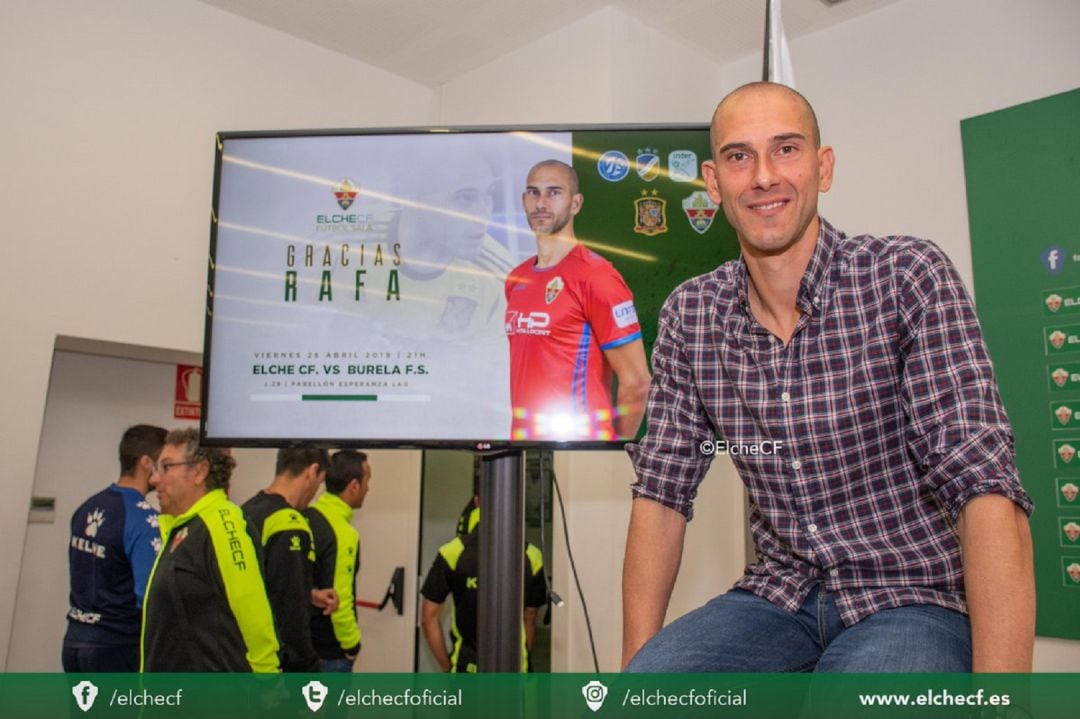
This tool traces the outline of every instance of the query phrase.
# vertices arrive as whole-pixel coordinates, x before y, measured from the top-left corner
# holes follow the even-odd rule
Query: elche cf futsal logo
[[[354,202],[361,188],[353,182],[350,178],[343,178],[333,186],[332,190],[338,204],[342,210],[347,210]]]

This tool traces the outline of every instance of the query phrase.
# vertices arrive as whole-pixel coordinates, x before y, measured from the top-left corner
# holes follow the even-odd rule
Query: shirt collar
[[[353,510],[342,498],[325,490],[315,502],[320,508],[333,513],[342,517],[348,521],[352,519]]]
[[[170,531],[174,528],[185,523],[211,505],[223,501],[228,501],[224,489],[216,489],[208,492],[200,498],[187,510],[181,514],[176,516],[163,513],[159,515],[159,525],[163,537],[167,538]]]
[[[835,252],[836,245],[842,234],[823,218],[819,216],[819,232],[817,244],[804,273],[796,299],[796,303],[804,313],[810,314],[820,307],[823,297],[831,263]]]
[[[816,244],[800,284],[796,299],[796,304],[804,314],[810,314],[821,305],[831,262],[835,253],[836,242],[843,237],[843,233],[834,228],[827,220],[819,215],[819,232]],[[737,296],[745,312],[749,315],[748,291],[748,273],[744,259],[741,255],[738,261],[738,269],[735,275]]]

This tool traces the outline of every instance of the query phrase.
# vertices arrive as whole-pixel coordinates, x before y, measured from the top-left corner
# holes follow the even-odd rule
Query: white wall
[[[610,120],[612,95],[615,90],[610,81],[611,67],[611,39],[608,34],[611,17],[620,13],[604,8],[559,31],[539,38],[527,46],[509,53],[495,61],[450,81],[440,88],[439,123],[450,125],[555,124],[577,122],[600,122]]]
[[[395,567],[404,566],[403,614],[398,616],[390,604],[381,612],[368,608],[358,608],[358,620],[362,634],[362,649],[354,670],[366,672],[412,672],[417,612],[416,602],[418,565],[417,542],[420,525],[421,451],[371,450],[366,452],[372,469],[371,488],[362,508],[355,513],[353,523],[361,536],[360,569],[357,581],[357,598],[371,602],[382,602]]]
[[[833,145],[838,159],[833,187],[822,203],[825,214],[848,233],[911,234],[934,240],[952,257],[969,288],[973,287],[960,120],[1080,87],[1080,4],[1072,0],[949,0],[903,0],[835,27],[790,42],[797,87],[815,105],[825,142]],[[753,55],[725,66],[723,92],[760,77],[760,55]]]
[[[0,375],[0,393],[9,409],[0,420],[0,437],[8,464],[5,502],[0,507],[0,523],[6,535],[0,545],[0,577],[17,578],[54,338],[58,334],[201,352],[214,134],[217,130],[328,126],[414,125],[431,123],[431,90],[190,0],[103,0],[89,4],[70,0],[15,0],[0,4],[0,92],[6,105],[0,125],[2,229],[6,274],[0,296],[0,324],[9,340]],[[7,656],[16,586],[11,580],[0,584],[0,656]]]
[[[72,511],[83,501],[119,478],[117,448],[123,431],[132,424],[143,422],[170,428],[195,424],[173,420],[173,393],[176,365],[58,351],[54,358],[37,465],[33,485],[34,496],[55,497],[55,520],[50,524],[31,524],[26,527],[25,556],[17,585],[18,591],[12,637],[7,658],[7,671],[61,672],[60,649],[67,623],[68,597],[67,549]],[[23,522],[26,516],[25,506],[20,506]]]
[[[709,89],[719,83],[721,67],[701,52],[653,30],[620,11],[607,7],[443,85],[440,89],[440,122],[450,125],[478,125],[667,122],[707,122],[715,102]]]
[[[682,41],[661,34],[634,17],[612,11],[609,32],[612,38],[611,53],[612,112],[610,121],[618,123],[708,123],[716,102],[712,91],[721,81],[721,67],[701,50]]]
[[[163,362],[58,350],[54,354],[33,486],[33,495],[56,498],[54,523],[27,525],[10,643],[7,652],[7,671],[61,672],[60,649],[67,623],[68,595],[67,549],[71,512],[87,498],[118,478],[117,446],[124,430],[134,423],[150,423],[170,429],[197,425],[197,421],[180,421],[173,418],[173,391],[177,363],[199,364],[199,355],[175,352]],[[242,502],[268,483],[274,468],[274,451],[249,449],[233,452],[238,464],[229,489],[233,501]],[[156,495],[151,492],[150,501],[156,503]]]
[[[630,506],[629,484],[633,481],[633,472],[628,455],[611,452],[560,452],[555,454],[555,469],[566,507],[566,525],[592,628],[600,672],[620,671],[622,630],[621,575]],[[741,574],[744,566],[743,547],[742,489],[729,460],[715,461],[695,501],[695,513],[706,519],[689,523],[680,576],[669,606],[668,619],[676,618],[726,590]],[[590,672],[593,667],[586,622],[569,563],[563,531],[563,520],[556,500],[554,505],[552,587],[566,601],[564,607],[554,609],[552,625],[552,670],[558,672]]]

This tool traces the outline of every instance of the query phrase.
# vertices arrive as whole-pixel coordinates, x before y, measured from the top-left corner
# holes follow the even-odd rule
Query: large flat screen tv
[[[205,342],[202,431],[206,443],[258,447],[313,442],[332,446],[498,448],[528,447],[613,449],[627,440],[593,428],[585,414],[619,413],[619,407],[597,410],[597,391],[587,411],[571,404],[583,391],[576,366],[565,406],[512,407],[509,334],[545,335],[550,318],[543,305],[530,312],[507,311],[507,278],[512,269],[537,254],[537,242],[521,207],[527,174],[538,161],[559,160],[575,168],[584,200],[575,220],[576,234],[587,250],[610,262],[633,294],[633,306],[613,306],[613,321],[620,326],[637,319],[647,356],[655,339],[659,306],[678,284],[739,254],[733,231],[705,193],[699,165],[709,154],[706,126],[591,126],[572,128],[354,130],[221,133],[217,138]],[[544,275],[546,302],[557,303],[565,283],[557,270]],[[585,336],[571,360],[581,366],[598,351]],[[534,379],[560,392],[556,377]]]

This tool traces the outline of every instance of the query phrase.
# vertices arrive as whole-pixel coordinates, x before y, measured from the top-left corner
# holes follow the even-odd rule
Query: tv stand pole
[[[521,672],[522,658],[524,558],[524,453],[520,449],[482,455],[480,481],[479,561],[477,640],[479,672]]]

